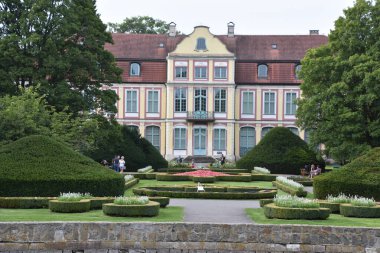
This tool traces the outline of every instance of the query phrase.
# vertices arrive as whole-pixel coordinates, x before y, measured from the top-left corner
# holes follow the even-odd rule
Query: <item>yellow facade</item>
[[[276,126],[295,127],[295,118],[285,118],[286,91],[290,90],[300,94],[298,86],[274,85],[257,84],[253,85],[235,85],[235,55],[229,51],[225,45],[204,26],[199,26],[178,44],[174,51],[170,52],[167,57],[167,81],[166,85],[148,84],[139,85],[138,102],[139,106],[138,119],[126,119],[119,113],[121,124],[137,126],[142,136],[146,136],[148,126],[159,127],[159,151],[169,160],[179,156],[183,157],[199,155],[218,157],[223,154],[230,160],[238,159],[246,149],[258,144],[265,129]],[[147,117],[147,91],[159,88],[159,118]],[[133,84],[114,85],[120,97],[118,104],[119,112],[124,112],[126,103],[125,94],[125,86],[133,86]],[[243,111],[244,95],[252,96],[252,113],[247,116]],[[180,91],[185,94],[185,110],[181,107],[179,95],[175,95]],[[196,78],[196,68],[200,71],[206,71],[207,78]],[[274,115],[267,116],[264,107],[269,108],[274,103]],[[204,39],[206,48],[201,50],[196,49],[200,39]],[[276,99],[270,103],[265,100],[267,96]],[[303,138],[305,133],[301,130],[298,134]],[[152,139],[158,134],[149,132]],[[208,112],[213,116],[202,114]]]

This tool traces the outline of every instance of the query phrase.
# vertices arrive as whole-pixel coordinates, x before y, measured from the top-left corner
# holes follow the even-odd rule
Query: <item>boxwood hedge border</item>
[[[307,195],[307,191],[293,188],[278,181],[274,181],[271,183],[279,189],[294,196],[295,195],[299,197],[306,197]]]
[[[341,204],[340,207],[340,214],[346,217],[368,218],[380,218],[380,205],[377,205],[373,207],[371,207],[353,206],[352,204]]]
[[[290,219],[295,219],[316,220],[323,220],[328,218],[331,212],[329,208],[295,208],[279,207],[274,204],[275,203],[269,203],[271,204],[266,204],[264,207],[264,213],[267,218]]]
[[[104,214],[107,215],[111,216],[130,217],[150,217],[157,216],[159,213],[160,203],[153,201],[149,201],[147,204],[143,205],[119,205],[112,203],[104,204],[102,209]]]
[[[83,199],[79,201],[68,201],[50,200],[49,203],[49,208],[52,212],[65,213],[79,213],[86,212],[90,211],[91,203],[89,199]]]

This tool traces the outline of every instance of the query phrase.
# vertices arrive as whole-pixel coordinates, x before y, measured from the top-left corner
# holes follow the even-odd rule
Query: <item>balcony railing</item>
[[[192,112],[188,112],[187,115],[187,119],[188,121],[197,122],[206,122],[213,121],[215,120],[214,116],[214,112],[200,111],[196,111]]]

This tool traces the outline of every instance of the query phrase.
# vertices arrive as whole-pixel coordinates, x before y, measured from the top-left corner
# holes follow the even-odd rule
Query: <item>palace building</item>
[[[327,43],[327,36],[319,35],[317,30],[311,30],[309,35],[234,35],[234,25],[231,21],[227,27],[227,35],[213,35],[206,26],[197,26],[190,35],[177,35],[175,23],[170,24],[169,35],[147,34],[113,34],[114,44],[107,44],[105,48],[113,54],[119,67],[123,69],[122,83],[114,84],[111,88],[119,95],[117,119],[121,123],[137,130],[157,148],[165,158],[169,160],[177,157],[198,156],[219,157],[222,153],[230,160],[238,159],[258,143],[271,128],[278,126],[285,126],[303,139],[308,140],[308,133],[295,125],[297,107],[294,101],[301,96],[300,85],[301,81],[296,74],[301,67],[300,62],[308,49],[317,47]]]

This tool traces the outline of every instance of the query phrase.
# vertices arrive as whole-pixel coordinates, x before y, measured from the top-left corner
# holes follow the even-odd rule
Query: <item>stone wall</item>
[[[352,252],[380,253],[380,229],[318,226],[286,225],[222,224],[159,223],[81,223],[77,222],[73,223],[51,222],[53,223],[0,223],[0,252],[25,252],[29,251],[42,252],[142,252],[150,253],[157,252],[166,252],[170,253],[185,252],[213,253],[220,252],[254,252],[258,253],[271,252]]]

